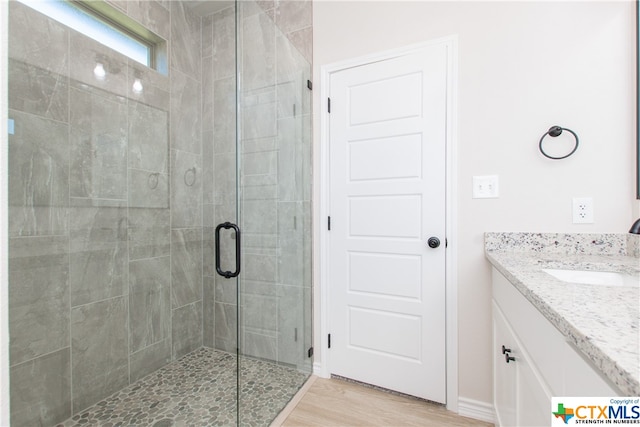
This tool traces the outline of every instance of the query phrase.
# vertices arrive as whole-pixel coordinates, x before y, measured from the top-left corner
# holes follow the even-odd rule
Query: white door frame
[[[446,385],[447,409],[458,413],[458,347],[457,280],[457,114],[456,102],[457,94],[458,36],[449,36],[425,42],[321,66],[320,71],[321,84],[320,93],[320,133],[319,150],[316,145],[315,155],[319,155],[320,165],[317,176],[314,180],[318,186],[319,204],[319,215],[314,220],[315,239],[314,248],[319,255],[314,259],[319,272],[319,300],[314,301],[314,312],[320,313],[320,325],[314,325],[314,332],[319,335],[320,348],[316,352],[319,356],[319,362],[314,364],[314,373],[320,377],[329,378],[331,372],[327,336],[329,332],[328,319],[329,286],[327,282],[328,274],[328,232],[326,223],[329,212],[329,119],[327,111],[327,100],[329,96],[331,74],[353,67],[409,54],[437,44],[443,44],[448,47],[447,64],[448,88],[447,92],[446,155],[446,236],[447,240],[445,273],[446,279]]]

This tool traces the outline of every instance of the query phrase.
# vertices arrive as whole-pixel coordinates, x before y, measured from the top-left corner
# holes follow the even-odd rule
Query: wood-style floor
[[[287,418],[275,425],[286,427],[331,427],[354,426],[389,427],[412,426],[426,427],[469,426],[487,427],[493,424],[459,416],[438,405],[404,396],[400,396],[338,379],[326,379],[316,378],[315,380],[297,403],[288,414],[281,414]]]

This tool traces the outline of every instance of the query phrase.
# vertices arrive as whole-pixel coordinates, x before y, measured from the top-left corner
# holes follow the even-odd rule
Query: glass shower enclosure
[[[99,16],[132,23],[137,31],[151,33],[157,42],[154,60],[147,66],[36,10],[28,2],[9,1],[9,137],[9,333],[11,426],[76,425],[82,420],[136,420],[141,424],[268,425],[306,380],[312,369],[311,330],[311,72],[307,51],[299,43],[300,25],[281,20],[288,2],[237,1],[212,10],[205,2],[155,1],[100,1]],[[298,11],[309,2],[293,2]]]
[[[312,370],[311,296],[311,65],[274,22],[271,16],[254,1],[236,3],[237,80],[236,161],[235,199],[238,224],[241,231],[241,272],[236,281],[240,304],[237,312],[239,365],[239,419],[241,425],[250,425],[253,417],[250,413],[260,407],[259,401],[273,393],[288,396],[297,389]],[[263,392],[256,392],[252,362],[255,358],[297,368],[297,374],[282,369]],[[238,270],[238,263],[231,262],[232,266]],[[222,254],[232,254],[233,250],[226,250]]]

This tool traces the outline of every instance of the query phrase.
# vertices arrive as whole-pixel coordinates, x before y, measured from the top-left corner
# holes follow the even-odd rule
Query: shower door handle
[[[240,251],[240,238],[241,234],[238,226],[230,222],[226,222],[218,225],[215,230],[215,258],[216,270],[218,274],[226,278],[238,277],[240,271],[241,256]],[[235,256],[236,268],[234,272],[222,270],[220,264],[220,228],[229,229],[233,229],[236,235],[235,242]]]

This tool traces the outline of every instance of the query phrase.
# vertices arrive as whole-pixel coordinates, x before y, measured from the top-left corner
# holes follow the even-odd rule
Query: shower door
[[[215,193],[220,204],[215,206],[216,230],[216,292],[226,296],[237,305],[236,319],[232,319],[229,312],[215,314],[215,328],[230,333],[230,324],[235,323],[238,361],[238,424],[243,425],[269,425],[307,379],[312,369],[311,328],[311,76],[310,64],[275,23],[272,10],[265,11],[259,1],[236,1],[235,151],[228,150],[219,156],[214,147]],[[223,126],[214,110],[214,121]]]

